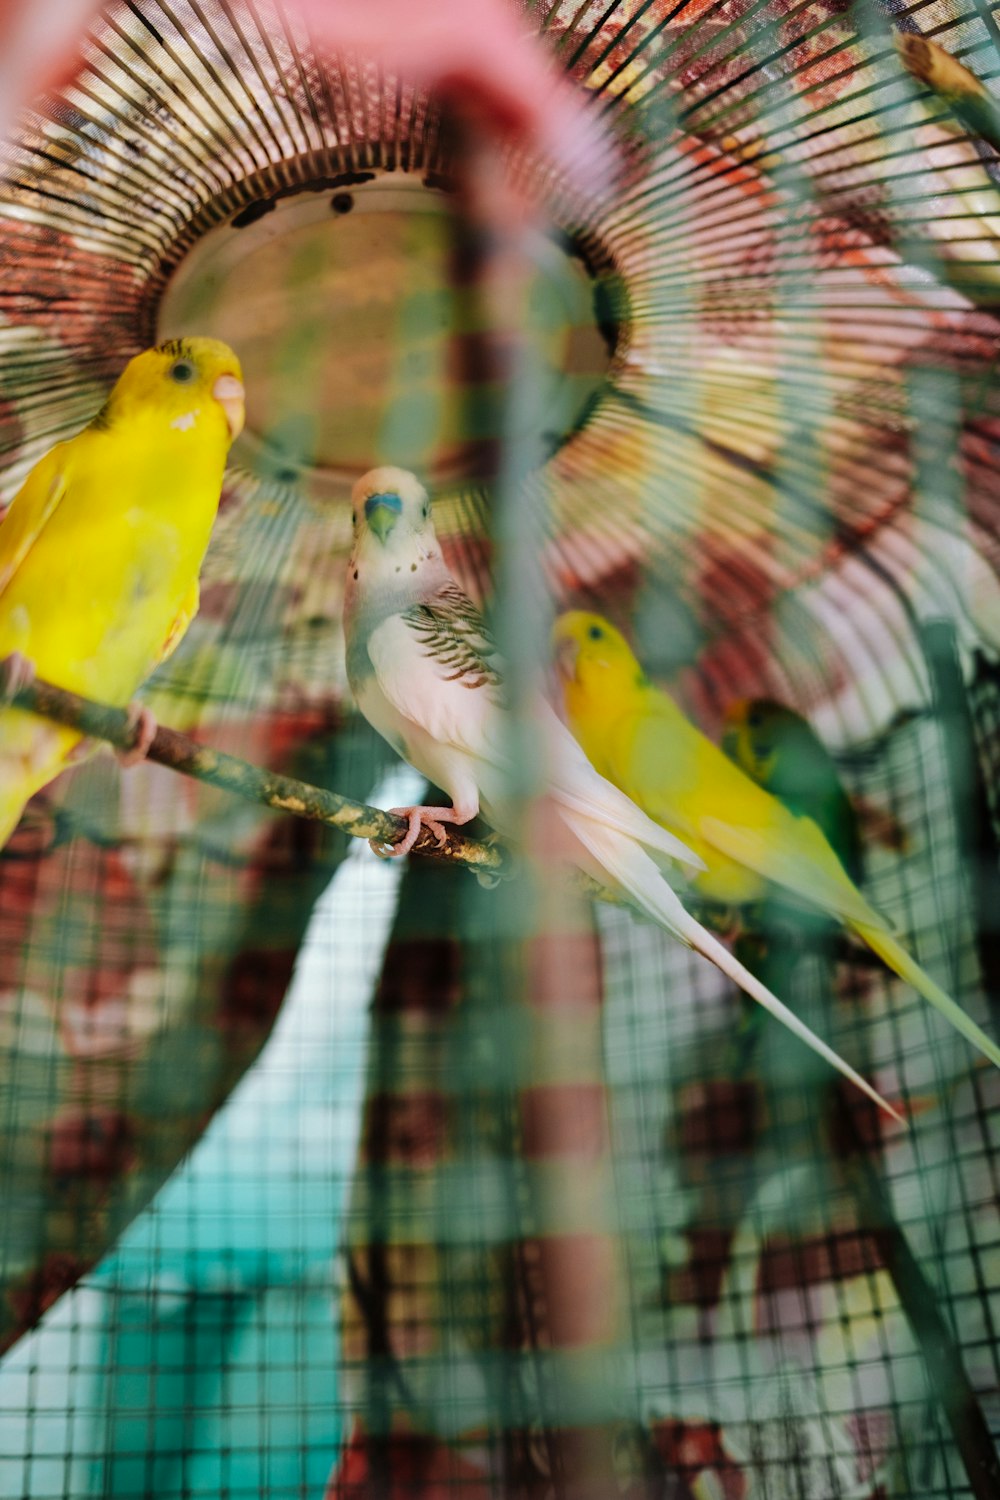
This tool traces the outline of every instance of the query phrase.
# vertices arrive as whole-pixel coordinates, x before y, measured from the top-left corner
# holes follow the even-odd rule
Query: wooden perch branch
[[[268,807],[335,827],[354,837],[394,843],[406,833],[406,820],[294,778],[262,769],[239,758],[205,746],[176,731],[159,726],[147,756],[150,760]],[[134,748],[137,730],[126,710],[101,704],[37,679],[14,696],[13,706],[31,711],[126,751]],[[431,833],[423,828],[412,852],[462,864],[484,876],[503,876],[511,862],[496,843],[471,840],[458,830],[448,829],[446,843],[440,847]]]

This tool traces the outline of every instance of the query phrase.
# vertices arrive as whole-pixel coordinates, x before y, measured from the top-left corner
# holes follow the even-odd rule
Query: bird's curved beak
[[[212,389],[212,395],[222,406],[230,433],[231,441],[235,441],[243,429],[245,421],[245,390],[241,381],[233,374],[223,374],[216,379]]]
[[[383,545],[393,529],[402,512],[402,501],[397,494],[389,492],[371,494],[364,502],[365,521]]]
[[[579,651],[579,642],[571,636],[560,636],[556,639],[554,652],[556,668],[560,676],[567,680],[573,680],[576,675],[576,670]]]

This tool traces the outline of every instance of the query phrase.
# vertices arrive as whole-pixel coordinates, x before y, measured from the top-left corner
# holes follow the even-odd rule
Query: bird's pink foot
[[[21,691],[35,681],[37,673],[34,663],[17,650],[0,659],[0,700],[11,700]]]
[[[126,769],[138,764],[146,758],[157,731],[157,720],[149,709],[133,702],[129,707],[129,726],[135,730],[135,742],[129,750],[116,749],[115,753],[120,765]]]
[[[453,808],[415,806],[389,809],[393,815],[408,818],[407,834],[396,845],[388,845],[377,840],[370,840],[370,846],[377,855],[386,858],[398,858],[408,854],[413,847],[423,827],[428,828],[433,834],[439,847],[443,847],[447,840],[447,834],[443,824],[461,824],[467,822],[473,814],[462,815]]]

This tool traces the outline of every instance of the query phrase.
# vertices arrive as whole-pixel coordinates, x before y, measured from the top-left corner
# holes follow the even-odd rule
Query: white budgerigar
[[[412,473],[386,466],[367,473],[354,487],[354,545],[348,568],[344,612],[348,678],[357,702],[368,721],[410,764],[451,796],[453,806],[395,809],[410,818],[409,832],[393,853],[408,853],[423,823],[443,835],[442,823],[465,824],[480,812],[501,834],[513,825],[502,666],[480,611],[448,572],[435,532],[427,493]],[[595,771],[574,738],[541,697],[535,706],[546,762],[547,791],[566,829],[565,849],[578,866],[610,888],[624,891],[638,908],[682,942],[699,951],[890,1114],[896,1114],[870,1085],[734,958],[730,951],[687,912],[647,850],[693,868],[704,868],[701,860]]]

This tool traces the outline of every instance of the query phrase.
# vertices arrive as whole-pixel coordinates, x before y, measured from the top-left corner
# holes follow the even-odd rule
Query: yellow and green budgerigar
[[[726,710],[721,745],[726,755],[798,817],[809,817],[818,825],[852,882],[859,886],[863,878],[863,849],[859,816],[842,783],[834,759],[806,719],[791,708],[772,699],[756,698],[732,703]],[[770,986],[789,991],[804,942],[815,957],[834,963],[840,924],[836,917],[789,901],[781,888],[771,887],[776,900],[743,910],[741,928],[733,947],[737,957]],[[758,1014],[747,1011],[736,1041],[744,1058],[759,1026]],[[789,926],[793,907],[797,921]]]
[[[820,828],[852,881],[858,884],[863,874],[862,839],[858,814],[841,781],[835,761],[806,718],[785,705],[767,697],[736,701],[726,709],[721,744],[725,754],[759,785],[765,788],[794,814],[811,818]]]
[[[600,615],[572,610],[556,620],[553,641],[569,725],[597,770],[629,796],[651,818],[678,836],[704,861],[707,869],[692,876],[692,884],[706,899],[734,907],[759,902],[777,885],[805,904],[833,916],[864,940],[894,972],[911,984],[998,1067],[1000,1050],[910,955],[852,881],[826,835],[811,817],[798,815],[749,777],[687,719],[669,696],[650,682],[622,634]]]
[[[245,420],[241,363],[226,343],[194,337],[169,341],[130,360],[99,413],[80,433],[58,444],[33,467],[0,526],[0,660],[7,696],[37,674],[62,688],[118,706],[126,706],[143,681],[176,647],[198,607],[198,577],[217,512],[228,451]],[[28,799],[58,773],[81,744],[80,733],[16,708],[0,707],[0,847],[8,840]],[[154,727],[146,714],[141,737],[148,742]]]

